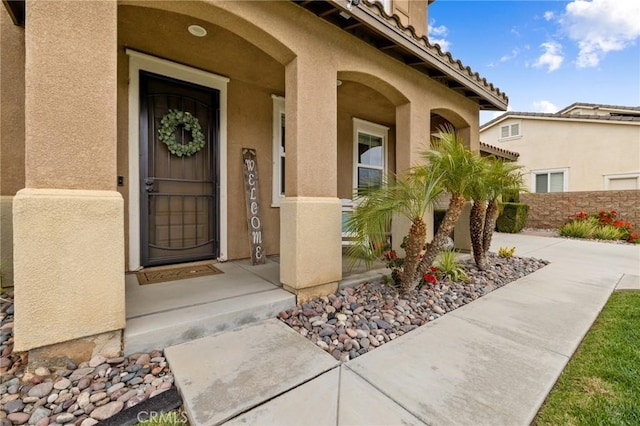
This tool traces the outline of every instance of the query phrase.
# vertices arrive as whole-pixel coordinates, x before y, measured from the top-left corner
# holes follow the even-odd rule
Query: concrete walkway
[[[168,348],[165,352],[173,370],[189,416],[194,425],[234,424],[321,425],[389,425],[393,424],[468,425],[529,425],[566,364],[615,288],[640,289],[640,247],[531,236],[499,234],[494,237],[493,251],[502,246],[516,247],[516,255],[541,258],[553,262],[545,268],[495,291],[363,356],[341,364],[276,319]]]

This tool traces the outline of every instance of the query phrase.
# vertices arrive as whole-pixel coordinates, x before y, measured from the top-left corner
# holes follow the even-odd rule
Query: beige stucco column
[[[81,359],[98,352],[111,354],[120,352],[120,331],[125,325],[124,276],[123,200],[116,190],[116,59],[117,5],[115,1],[85,1],[81,2],[30,0],[26,4],[25,121],[25,170],[26,188],[18,192],[14,200],[15,351],[46,347],[35,352],[47,358],[66,357]],[[60,350],[60,342],[72,342]]]
[[[13,198],[17,191],[24,187],[24,65],[25,58],[24,28],[14,25],[5,7],[0,7],[0,162],[0,284],[3,288],[13,286],[13,251],[12,208]]]
[[[396,106],[396,173],[401,177],[411,166],[426,162],[422,157],[422,153],[429,148],[430,140],[430,109],[425,105],[421,105],[416,102]],[[400,246],[404,237],[408,234],[410,224],[409,220],[403,217],[394,217],[392,224],[392,241],[393,249],[402,254]],[[433,215],[430,210],[424,219],[427,226],[427,240],[433,239]]]
[[[459,251],[466,252],[470,252],[472,248],[470,232],[470,214],[472,205],[471,202],[467,202],[464,207],[456,224],[453,232],[454,238],[454,248]],[[457,130],[459,134],[463,139],[466,147],[479,155],[479,145],[478,122],[476,121],[468,126]]]
[[[342,279],[341,260],[341,205],[337,195],[337,104],[336,71],[325,58],[311,54],[305,57],[298,57],[286,66],[286,166],[285,197],[280,206],[281,233],[280,240],[280,251],[281,255],[280,278],[285,288],[297,294],[298,301],[302,302],[316,296],[329,294],[336,290],[338,281]]]

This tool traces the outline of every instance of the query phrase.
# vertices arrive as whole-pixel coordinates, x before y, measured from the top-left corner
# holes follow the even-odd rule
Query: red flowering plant
[[[424,273],[418,285],[419,289],[420,288],[427,285],[436,285],[438,282],[438,268],[434,266],[430,266],[430,273]]]
[[[582,211],[570,216],[570,222],[583,222],[592,221],[596,222],[599,227],[609,227],[617,229],[619,231],[620,239],[632,243],[640,243],[640,238],[637,232],[634,231],[632,223],[622,220],[618,218],[618,213],[615,209],[610,211],[602,210],[595,214],[587,214],[586,212]]]
[[[382,261],[385,262],[387,268],[391,269],[391,279],[395,287],[400,288],[402,277],[404,263],[404,259],[398,256],[395,250],[388,248],[383,253]],[[418,288],[419,288],[428,283],[428,284],[435,285],[438,281],[437,275],[438,269],[432,266],[430,272],[423,275],[418,283]],[[399,248],[405,249],[407,241],[407,237],[404,237],[403,241]],[[423,248],[423,252],[418,255],[418,260],[421,260],[426,249],[426,244]]]

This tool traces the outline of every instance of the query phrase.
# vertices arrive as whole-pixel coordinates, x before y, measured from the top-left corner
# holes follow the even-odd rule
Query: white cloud
[[[544,53],[539,57],[533,65],[535,67],[547,67],[548,73],[557,70],[561,65],[564,59],[562,52],[562,46],[558,42],[552,41],[541,43],[540,47],[544,49]]]
[[[559,109],[554,104],[549,101],[545,100],[540,100],[542,101],[534,101],[532,104],[534,113],[535,112],[550,113],[554,113],[558,111]]]
[[[444,38],[448,35],[448,29],[445,25],[435,26],[435,20],[431,19],[428,24],[428,38],[431,43],[440,45],[441,49],[444,51],[449,51],[450,46],[450,42]]]
[[[544,19],[547,21],[549,21],[554,18],[554,12],[552,11],[546,11],[544,14]]]
[[[512,50],[510,54],[504,55],[500,58],[500,62],[506,62],[517,57],[520,52],[520,48],[516,48]]]
[[[635,44],[640,36],[640,0],[575,0],[566,5],[566,12],[560,20],[562,26],[570,38],[578,43],[579,51],[576,63],[578,67],[596,67],[607,52],[622,50]]]

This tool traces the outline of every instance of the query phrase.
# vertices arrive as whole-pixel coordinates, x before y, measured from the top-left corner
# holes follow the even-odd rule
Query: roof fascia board
[[[602,111],[618,113],[627,114],[631,114],[636,113],[640,115],[640,108],[636,107],[631,107],[611,105],[601,104],[578,103],[574,103],[561,110],[556,113],[559,114],[566,114],[576,109],[581,109],[598,110]]]
[[[550,121],[588,122],[591,123],[614,124],[621,124],[640,125],[640,121],[620,120],[598,119],[591,119],[582,117],[552,116],[545,117],[543,116],[513,115],[508,114],[501,117],[480,127],[480,132],[492,127],[510,118]]]
[[[450,77],[476,93],[483,94],[482,98],[501,110],[506,109],[507,103],[492,94],[475,81],[466,77],[462,72],[453,68],[444,58],[425,48],[415,40],[408,38],[389,23],[381,19],[367,8],[358,6],[352,7],[350,11],[346,6],[342,4],[347,2],[336,0],[327,0],[337,8],[351,15],[376,32],[380,35],[389,39],[435,68],[442,73]]]
[[[488,144],[480,145],[480,151],[499,157],[504,158],[508,160],[517,161],[519,154],[507,150],[503,150],[499,148],[494,147]]]

